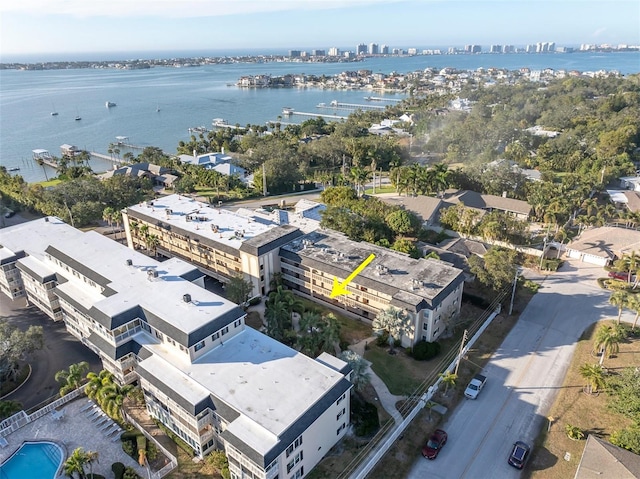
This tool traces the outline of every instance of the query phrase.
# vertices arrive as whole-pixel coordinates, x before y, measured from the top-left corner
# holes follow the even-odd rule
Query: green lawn
[[[62,181],[56,178],[46,181],[44,181],[36,183],[44,188],[52,187],[57,185],[62,182]]]
[[[413,393],[421,383],[426,371],[427,366],[425,362],[419,362],[407,356],[402,348],[396,348],[397,353],[394,355],[389,354],[388,347],[379,347],[372,343],[365,353],[365,358],[372,363],[372,369],[377,374],[387,386],[390,392],[395,395],[409,395]]]
[[[388,193],[396,193],[396,188],[392,186],[386,186],[381,188],[376,186],[375,190],[375,194]],[[374,190],[371,188],[365,190],[365,194],[370,195],[374,194]]]
[[[373,335],[371,326],[361,321],[346,317],[335,310],[330,308],[303,298],[298,298],[303,304],[306,309],[312,309],[319,310],[322,315],[332,313],[337,319],[340,325],[340,340],[350,344],[354,344]]]

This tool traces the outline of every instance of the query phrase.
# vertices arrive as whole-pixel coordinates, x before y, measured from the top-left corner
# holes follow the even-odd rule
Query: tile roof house
[[[640,251],[640,232],[636,230],[616,227],[602,227],[584,230],[582,234],[567,245],[566,253],[568,257],[578,259],[584,262],[605,266],[623,255],[632,251]]]

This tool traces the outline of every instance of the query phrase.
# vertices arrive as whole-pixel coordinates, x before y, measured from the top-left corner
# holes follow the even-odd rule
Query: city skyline
[[[553,42],[557,45],[608,44],[615,46],[622,44],[640,45],[640,4],[634,0],[493,1],[489,2],[392,0],[306,1],[283,0],[271,2],[237,0],[233,2],[213,0],[115,1],[9,0],[1,3],[0,62],[12,57],[57,53],[63,54],[111,52],[206,51],[218,52],[244,49],[281,51],[337,48],[355,50],[356,45],[374,43],[392,48],[421,48],[445,46],[509,44],[518,45]]]

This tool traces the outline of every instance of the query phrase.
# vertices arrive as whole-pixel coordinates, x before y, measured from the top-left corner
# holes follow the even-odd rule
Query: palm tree
[[[68,370],[62,370],[57,372],[53,378],[58,382],[64,382],[60,389],[60,396],[64,396],[66,394],[79,387],[83,379],[89,370],[90,368],[89,363],[83,360],[82,362],[71,364]]]
[[[0,401],[0,421],[5,419],[22,410],[24,408],[20,402],[12,400],[6,400],[4,401]]]
[[[585,364],[580,367],[580,372],[581,376],[587,380],[588,393],[591,394],[597,392],[599,388],[604,388],[605,384],[604,376],[604,372],[602,366],[598,364]]]
[[[357,166],[351,168],[350,173],[351,178],[353,181],[356,188],[357,195],[361,196],[364,191],[364,184],[369,178],[371,173],[367,170],[361,167]]]
[[[371,375],[369,371],[369,364],[364,358],[355,352],[350,350],[346,350],[341,353],[340,358],[344,361],[348,363],[352,370],[351,375],[351,383],[353,384],[356,391],[361,391],[371,380]]]
[[[620,324],[621,316],[624,307],[628,306],[628,297],[629,297],[628,293],[624,291],[618,290],[619,291],[614,291],[611,295],[609,299],[609,303],[619,308],[618,309],[617,324]]]
[[[112,373],[105,370],[101,370],[98,374],[91,372],[87,374],[88,383],[85,387],[85,394],[91,399],[97,399],[101,389],[105,386],[112,382]]]
[[[84,468],[89,461],[88,460],[87,455],[81,447],[77,447],[64,463],[63,468],[65,474],[72,478],[77,474],[82,479],[86,477],[85,473]]]
[[[633,324],[631,330],[634,331],[637,323],[640,316],[640,299],[637,294],[631,294],[628,298],[626,306],[635,313]]]
[[[266,331],[267,335],[279,341],[280,341],[284,338],[285,324],[290,318],[290,314],[285,305],[281,302],[276,302],[271,304],[266,304],[265,316],[266,324],[267,322]]]
[[[449,387],[454,387],[456,383],[458,377],[457,374],[451,372],[447,370],[445,373],[440,374],[441,381],[445,384],[445,389],[444,394],[446,397]]]
[[[100,454],[96,451],[87,451],[85,454],[86,460],[88,464],[90,469],[90,473],[88,477],[91,479],[93,479],[93,469],[92,471],[94,461],[99,463],[98,459]]]
[[[609,358],[612,354],[616,354],[619,350],[619,343],[621,339],[619,331],[609,325],[601,325],[598,329],[594,341],[594,351],[601,354],[599,365],[602,366],[605,356]]]
[[[380,311],[372,322],[372,326],[374,333],[379,335],[386,331],[389,336],[389,341],[390,351],[392,354],[395,352],[394,347],[395,340],[401,340],[404,335],[410,333],[412,325],[410,316],[401,310],[390,305],[387,309]]]
[[[157,236],[152,234],[148,234],[145,239],[146,247],[148,251],[153,251],[155,257],[157,257],[157,248],[160,244],[160,240]]]

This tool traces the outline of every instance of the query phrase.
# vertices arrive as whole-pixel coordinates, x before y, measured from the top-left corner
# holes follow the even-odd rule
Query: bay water
[[[197,67],[157,67],[145,70],[93,69],[48,70],[38,71],[0,70],[0,163],[29,182],[44,181],[46,172],[32,160],[32,149],[45,149],[59,157],[61,144],[71,144],[80,148],[105,154],[117,136],[126,136],[131,144],[142,146],[155,146],[170,154],[175,154],[179,140],[189,140],[189,128],[203,126],[210,129],[213,118],[225,119],[230,125],[264,124],[268,122],[286,121],[301,122],[306,118],[295,115],[288,119],[282,116],[282,107],[290,107],[297,111],[347,116],[349,111],[318,110],[317,105],[335,100],[342,103],[369,104],[364,98],[371,95],[399,99],[405,95],[356,90],[301,89],[297,88],[249,89],[236,87],[235,83],[241,76],[265,74],[277,75],[298,74],[334,75],[343,71],[367,69],[377,73],[408,72],[425,69],[450,67],[462,70],[493,67],[514,70],[525,67],[537,70],[548,68],[590,72],[602,70],[614,70],[626,75],[640,72],[640,52],[591,53],[577,52],[569,54],[424,55],[407,57],[379,57],[353,63],[307,63],[285,62],[219,64]],[[94,158],[90,163],[94,171],[106,171],[114,166],[111,162]],[[106,107],[106,102],[114,102],[116,106]],[[49,169],[46,174],[50,177],[56,173]],[[128,150],[122,147],[120,155]]]

